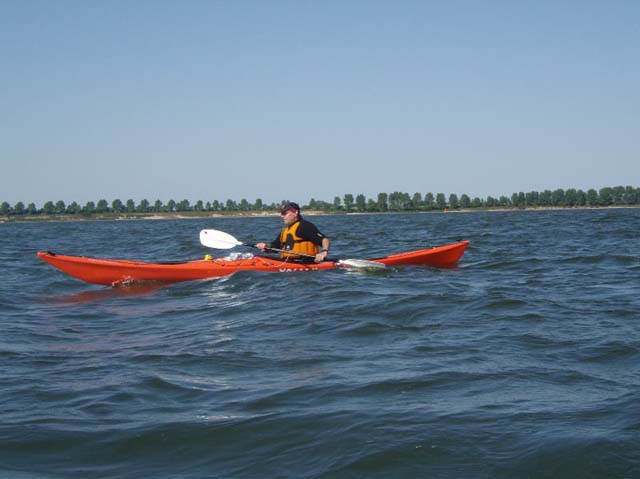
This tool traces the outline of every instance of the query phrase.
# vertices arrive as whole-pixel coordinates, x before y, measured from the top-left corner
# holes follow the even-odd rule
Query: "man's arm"
[[[321,245],[321,251],[316,255],[315,262],[320,262],[324,261],[327,257],[329,252],[330,243],[330,239],[329,238],[325,236],[322,240]]]
[[[304,222],[300,227],[298,231],[299,236],[306,240],[310,241],[320,247],[320,251],[315,255],[315,262],[321,262],[325,260],[328,254],[330,246],[330,239],[318,230],[314,224],[309,222]]]
[[[255,245],[260,251],[264,251],[271,248],[281,249],[281,245],[280,236],[279,234],[278,237],[273,241],[269,243],[262,242],[258,243]]]

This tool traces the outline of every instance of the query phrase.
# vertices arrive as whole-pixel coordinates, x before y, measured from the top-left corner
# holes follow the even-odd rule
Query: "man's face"
[[[288,210],[285,212],[280,214],[283,220],[283,221],[286,226],[289,226],[295,222],[297,218],[297,214],[293,211],[292,210]]]

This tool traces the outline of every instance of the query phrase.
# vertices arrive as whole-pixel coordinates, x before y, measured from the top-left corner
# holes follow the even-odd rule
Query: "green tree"
[[[352,194],[348,193],[346,194],[345,194],[343,199],[344,207],[347,212],[351,212],[353,209],[355,203],[354,202],[354,197]]]
[[[333,205],[334,204],[323,201],[316,201],[317,209],[318,209],[322,211],[328,212],[333,210]]]
[[[613,204],[618,206],[623,205],[624,205],[624,196],[625,190],[623,186],[617,186],[612,188]]]
[[[397,191],[391,192],[388,197],[388,209],[391,211],[399,211],[401,208],[401,196],[400,192]]]
[[[124,206],[121,200],[119,199],[114,199],[112,202],[111,208],[114,213],[122,213],[124,210]]]
[[[599,203],[599,199],[598,192],[594,189],[592,188],[587,191],[587,204],[590,206],[597,206]]]
[[[436,205],[438,209],[445,209],[446,207],[446,198],[444,193],[437,193],[435,199]]]
[[[402,192],[400,193],[400,197],[401,209],[404,210],[413,210],[414,206],[410,195],[406,192]]]
[[[333,210],[338,211],[341,209],[341,200],[339,196],[335,196],[334,198],[333,205]]]
[[[264,208],[263,201],[261,198],[257,198],[255,201],[254,205],[254,209],[257,211],[262,211]]]
[[[460,204],[461,208],[466,209],[470,208],[471,202],[470,197],[466,194],[462,194],[460,198]]]
[[[577,192],[575,189],[571,188],[565,191],[565,206],[574,207],[577,203]]]
[[[242,211],[250,211],[251,209],[251,207],[247,199],[244,198],[240,200],[239,209]]]
[[[230,211],[234,211],[238,209],[237,204],[234,200],[228,199],[226,202],[226,210]]]
[[[518,193],[513,193],[511,199],[513,206],[520,208],[522,208],[526,206],[525,196],[524,192],[520,192]]]
[[[189,200],[185,199],[181,200],[176,206],[176,211],[179,212],[186,212],[190,210],[190,204]]]
[[[171,199],[170,199],[167,204],[166,209],[167,212],[174,212],[176,209],[176,204],[175,200]]]
[[[133,213],[136,211],[136,207],[134,202],[132,199],[128,199],[126,202],[126,211],[129,213]]]
[[[394,191],[393,193],[389,194],[389,209],[393,211],[401,211],[405,210],[412,209],[413,206],[409,194],[405,192]]]
[[[377,212],[378,210],[378,204],[373,198],[369,198],[367,201],[366,211],[371,212]]]
[[[64,201],[60,200],[58,200],[55,205],[55,213],[58,214],[64,214],[66,211],[66,205]]]
[[[204,210],[204,204],[202,200],[197,200],[195,205],[194,206],[194,210],[200,212]]]
[[[435,200],[434,195],[430,192],[429,192],[425,194],[424,201],[424,205],[427,210],[435,209],[434,208],[435,204]]]
[[[539,196],[538,202],[539,206],[551,206],[553,203],[553,196],[551,191],[547,189],[542,192]]]
[[[536,191],[531,191],[524,194],[524,202],[526,206],[532,206],[534,207],[539,205],[539,193]]]
[[[43,206],[43,213],[47,215],[51,215],[54,214],[55,210],[55,207],[53,202],[51,201],[47,201]]]
[[[453,193],[452,192],[449,196],[449,204],[450,208],[455,209],[459,209],[460,206],[459,201],[457,194]]]
[[[386,193],[379,193],[377,197],[377,201],[378,209],[379,211],[384,212],[388,210],[388,194]]]
[[[25,206],[23,202],[19,201],[14,206],[13,210],[14,214],[19,215],[24,215],[25,213]]]
[[[96,212],[99,214],[103,213],[108,212],[109,209],[107,201],[104,199],[100,199],[97,203],[96,208]]]
[[[638,204],[638,189],[636,189],[631,186],[627,186],[625,189],[623,197],[623,203],[626,205],[633,205]]]
[[[9,203],[5,201],[0,204],[0,214],[5,215],[9,215],[12,211],[12,209]]]
[[[366,211],[366,199],[364,195],[359,193],[356,197],[355,201],[356,209],[357,211],[362,212]]]
[[[94,202],[92,201],[88,201],[83,209],[84,213],[88,215],[94,214],[96,211],[96,206]]]
[[[72,203],[68,205],[66,209],[66,213],[69,214],[75,215],[81,213],[82,209],[78,203],[74,201]]]
[[[608,187],[604,187],[599,190],[599,204],[603,206],[608,206],[612,205],[614,201],[612,188]]]
[[[421,209],[423,205],[422,193],[417,192],[413,194],[412,200],[412,204],[414,209]]]
[[[27,214],[30,215],[36,215],[38,212],[35,203],[31,202],[33,203],[29,203],[27,207]]]
[[[146,199],[142,199],[139,204],[137,208],[137,211],[141,213],[148,213],[150,210],[150,205],[148,200]]]
[[[163,203],[161,200],[157,199],[154,203],[153,211],[155,212],[159,212],[163,211]]]
[[[552,205],[555,206],[565,206],[565,193],[563,189],[558,189],[552,192]]]

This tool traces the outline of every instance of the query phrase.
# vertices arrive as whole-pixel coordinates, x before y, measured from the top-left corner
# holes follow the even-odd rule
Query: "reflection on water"
[[[247,303],[246,297],[248,291],[239,286],[233,277],[238,275],[231,275],[201,282],[204,284],[206,283],[206,289],[203,293],[206,299],[206,303],[207,307],[223,308],[233,308],[241,306]],[[245,280],[246,275],[240,277]]]
[[[77,304],[118,299],[130,296],[140,296],[149,295],[159,290],[168,286],[167,284],[157,283],[145,284],[132,285],[115,288],[105,288],[94,290],[89,290],[69,295],[57,296],[51,296],[42,300],[55,304]]]

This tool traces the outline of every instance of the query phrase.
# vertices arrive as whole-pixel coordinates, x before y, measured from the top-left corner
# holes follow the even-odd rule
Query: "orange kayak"
[[[220,258],[168,263],[155,263],[118,259],[104,259],[80,256],[70,256],[41,251],[36,254],[39,258],[69,275],[89,283],[113,286],[144,282],[172,283],[226,276],[239,271],[294,272],[315,271],[346,267],[338,261],[328,261],[317,264],[313,263],[309,264],[284,261],[280,259],[260,256],[241,259],[228,259]],[[392,255],[370,260],[389,266],[422,265],[437,267],[448,267],[454,265],[463,255],[470,241],[462,241],[456,243]]]

